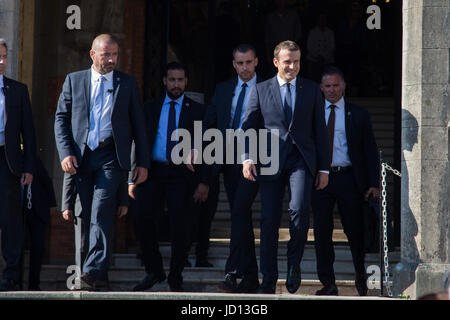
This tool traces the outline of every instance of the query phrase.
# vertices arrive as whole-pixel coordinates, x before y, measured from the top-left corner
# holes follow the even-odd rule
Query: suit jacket
[[[36,156],[35,165],[35,170],[33,180],[31,186],[32,198],[32,208],[34,212],[44,223],[48,224],[50,221],[50,208],[57,206],[55,194],[53,184],[51,179],[41,160]],[[24,204],[27,211],[27,207],[26,192],[25,195],[25,199]]]
[[[194,149],[194,121],[202,121],[205,110],[204,105],[198,103],[191,99],[185,95],[183,101],[178,126],[179,129],[185,129],[189,131],[191,136],[191,149]],[[150,152],[152,152],[154,146],[164,99],[161,99],[157,101],[149,101],[144,104],[144,110],[147,128],[147,142]],[[193,179],[196,177],[188,170],[185,164],[178,165],[170,164],[173,168],[173,175],[187,176]],[[200,170],[200,165],[194,165],[196,175]],[[152,169],[150,163],[149,172],[149,176],[153,175]]]
[[[113,94],[111,119],[112,131],[118,160],[121,168],[128,171],[131,167],[130,163],[131,145],[133,139],[136,145],[136,156],[137,166],[148,168],[149,160],[149,153],[146,141],[146,134],[143,110],[139,95],[139,88],[134,77],[115,70],[113,74]],[[66,156],[75,155],[80,165],[86,147],[89,130],[91,75],[91,69],[70,73],[66,78],[58,103],[55,119],[55,138],[61,162]]]
[[[14,175],[20,177],[22,173],[34,173],[34,162],[36,149],[35,134],[28,90],[26,85],[8,78],[4,76],[5,114],[5,153],[9,168]],[[21,149],[21,138],[23,143],[23,152]]]
[[[232,101],[234,96],[234,92],[238,82],[238,78],[237,76],[229,80],[217,84],[214,94],[206,110],[203,122],[203,130],[205,131],[211,128],[216,128],[221,131],[225,141],[225,135],[231,121],[231,115]],[[222,168],[222,164],[212,164],[214,165],[204,166],[200,178],[201,182],[206,183],[211,183],[214,177],[218,176]],[[257,77],[256,82],[260,82],[261,78]],[[223,154],[225,155],[225,143]],[[223,159],[223,163],[225,163],[225,159]]]
[[[328,138],[325,121],[324,110],[324,102],[319,86],[315,83],[309,80],[297,77],[296,84],[296,97],[294,111],[290,125],[286,120],[277,77],[276,76],[268,80],[257,84],[251,95],[247,109],[242,129],[246,130],[250,128],[259,129],[265,128],[269,131],[275,129],[279,129],[279,169],[276,174],[264,176],[259,175],[259,179],[274,179],[278,177],[283,167],[285,161],[293,144],[297,147],[304,160],[311,174],[315,176],[318,170],[329,170],[330,161],[329,161]],[[268,142],[267,149],[271,153],[269,140]],[[250,157],[247,153],[246,158]]]
[[[352,163],[353,171],[356,181],[358,187],[361,192],[366,192],[369,187],[379,187],[379,173],[380,169],[379,160],[378,149],[375,138],[373,133],[370,115],[364,108],[345,102],[345,125],[349,158]]]

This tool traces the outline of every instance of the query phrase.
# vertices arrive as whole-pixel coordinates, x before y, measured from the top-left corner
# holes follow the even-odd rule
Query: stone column
[[[18,73],[18,55],[19,45],[18,41],[19,37],[20,9],[20,1],[14,0],[2,0],[0,3],[0,38],[4,38],[7,42],[8,48],[8,63],[5,75],[13,79],[17,79]]]
[[[415,300],[425,294],[442,290],[443,279],[445,272],[450,266],[450,242],[449,207],[450,203],[449,142],[448,122],[450,118],[449,105],[450,99],[449,76],[450,13],[448,0],[403,0],[403,63],[402,96],[402,180],[401,189],[402,193],[401,230],[401,261],[394,270],[394,295],[403,294]]]

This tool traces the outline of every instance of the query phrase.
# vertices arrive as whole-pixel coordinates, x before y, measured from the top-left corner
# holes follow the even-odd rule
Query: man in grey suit
[[[4,39],[0,39],[0,191],[0,221],[2,254],[7,264],[3,272],[3,277],[0,283],[0,291],[20,290],[20,260],[22,255],[23,237],[23,218],[21,206],[21,187],[29,184],[33,181],[35,150],[35,135],[27,86],[4,76],[7,62],[7,46]],[[22,140],[23,146],[23,153],[20,145]]]
[[[135,78],[113,69],[117,63],[119,48],[117,41],[110,35],[102,34],[94,39],[90,53],[93,64],[90,69],[72,73],[67,76],[62,89],[55,118],[55,137],[63,171],[74,175],[82,209],[91,218],[89,234],[89,249],[84,262],[80,285],[87,289],[101,289],[108,286],[107,278],[110,230],[112,219],[116,206],[116,195],[122,182],[131,168],[130,161],[132,139],[136,147],[136,166],[133,173],[133,180],[138,184],[146,180],[149,163],[149,151],[146,142],[146,133],[143,110],[139,95],[139,89]]]
[[[274,51],[274,64],[278,71],[276,76],[266,81],[256,84],[249,101],[242,129],[265,129],[270,132],[278,129],[279,135],[271,134],[271,139],[279,139],[279,150],[270,150],[268,142],[266,154],[272,153],[279,156],[279,170],[273,175],[257,174],[257,167],[247,153],[243,166],[243,176],[252,181],[259,180],[261,199],[261,231],[260,268],[264,278],[260,288],[261,293],[274,293],[278,277],[277,258],[278,237],[285,186],[289,186],[289,196],[290,238],[287,251],[288,271],[286,286],[290,293],[295,293],[301,284],[300,264],[309,226],[309,206],[313,182],[317,189],[322,189],[328,184],[329,163],[328,140],[324,117],[323,100],[319,86],[315,83],[297,76],[300,70],[300,49],[294,41],[284,41],[277,45]]]

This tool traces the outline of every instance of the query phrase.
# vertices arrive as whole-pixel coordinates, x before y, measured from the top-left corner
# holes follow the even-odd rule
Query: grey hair
[[[0,38],[0,45],[2,45],[8,50],[7,44],[5,39],[4,38]]]

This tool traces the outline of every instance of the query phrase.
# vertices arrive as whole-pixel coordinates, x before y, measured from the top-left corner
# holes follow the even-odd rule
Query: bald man
[[[55,138],[63,172],[74,175],[83,213],[92,220],[89,227],[89,248],[83,266],[81,281],[82,289],[95,290],[103,290],[108,288],[107,273],[109,265],[108,257],[110,232],[112,220],[117,208],[116,197],[120,185],[127,177],[127,173],[131,169],[130,158],[132,142],[134,142],[136,153],[136,165],[133,171],[133,179],[136,184],[146,181],[149,162],[149,151],[146,142],[146,132],[143,111],[137,83],[134,77],[115,70],[119,53],[118,43],[111,35],[103,34],[94,39],[90,53],[92,64],[90,69],[72,73],[66,77],[58,103],[55,119]]]

